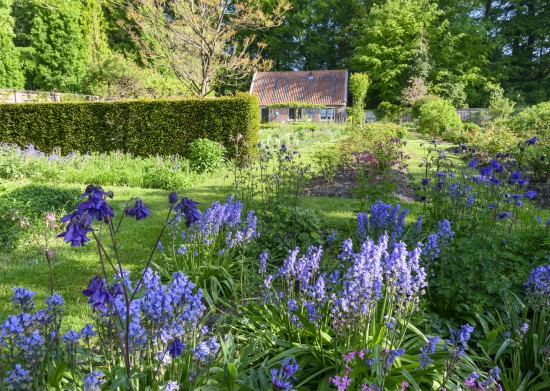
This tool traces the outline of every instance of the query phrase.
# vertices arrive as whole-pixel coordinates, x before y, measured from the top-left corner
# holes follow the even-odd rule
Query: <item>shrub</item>
[[[350,153],[354,151],[358,152],[367,149],[373,149],[378,143],[382,143],[394,139],[403,139],[407,133],[407,129],[394,123],[388,122],[376,122],[372,123],[368,123],[355,128],[353,132],[351,132],[348,140],[343,144],[345,149],[349,150]]]
[[[337,170],[341,163],[340,153],[333,147],[325,147],[313,154],[313,159],[315,163],[319,166],[320,173],[325,179],[328,183],[332,182],[335,176]]]
[[[211,172],[215,172],[221,169],[225,166],[225,148],[221,144],[205,138],[195,139],[190,145],[189,160],[193,169],[200,173]]]
[[[435,138],[445,138],[449,135],[461,131],[463,127],[460,117],[455,111],[455,109],[450,102],[439,97],[435,96],[430,96],[423,99],[419,100],[413,108],[413,115],[418,121],[418,130],[420,133],[427,134]]]
[[[188,155],[190,143],[195,139],[207,137],[228,147],[231,145],[230,136],[242,135],[247,145],[239,150],[245,155],[254,151],[253,147],[258,141],[259,119],[259,107],[258,98],[243,94],[232,97],[209,99],[200,99],[106,102],[66,103],[0,104],[0,142],[10,142],[22,146],[33,144],[40,150],[49,151],[56,147],[60,147],[63,154],[74,150],[84,153],[89,151],[106,152],[119,150],[139,156],[156,155]]]
[[[401,113],[402,109],[400,107],[389,102],[381,102],[377,108],[374,112],[376,116],[379,120],[388,121],[394,121],[398,118]]]
[[[550,101],[548,102],[543,102],[523,110],[517,115],[510,119],[509,125],[514,132],[523,137],[528,137],[534,135],[538,135],[545,138],[550,137]]]

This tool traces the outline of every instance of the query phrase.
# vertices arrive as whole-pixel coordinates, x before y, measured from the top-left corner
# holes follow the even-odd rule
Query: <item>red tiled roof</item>
[[[319,70],[317,71],[261,72],[255,73],[250,90],[250,93],[259,97],[261,106],[280,103],[291,102],[303,102],[313,104],[340,106],[345,106],[347,102],[347,92],[348,74],[347,70]]]

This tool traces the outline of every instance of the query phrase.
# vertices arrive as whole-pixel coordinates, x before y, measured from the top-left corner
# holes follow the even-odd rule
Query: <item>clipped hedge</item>
[[[32,144],[41,151],[50,151],[55,147],[60,147],[63,154],[76,150],[82,152],[92,151],[105,152],[119,150],[139,156],[156,155],[179,155],[188,156],[190,142],[196,139],[205,138],[222,143],[230,154],[234,153],[235,147],[229,136],[243,135],[248,148],[238,147],[244,154],[252,152],[259,139],[260,112],[258,98],[245,94],[240,94],[233,97],[210,99],[148,100],[113,102],[41,103],[13,104],[0,104],[0,142],[14,143],[21,146]]]

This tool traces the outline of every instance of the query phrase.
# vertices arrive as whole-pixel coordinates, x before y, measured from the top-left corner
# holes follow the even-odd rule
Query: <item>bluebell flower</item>
[[[487,205],[488,209],[491,210],[495,209],[496,207],[494,204],[490,203],[488,204]]]
[[[203,341],[198,344],[195,348],[196,349],[192,349],[193,352],[195,357],[200,361],[204,361],[210,354],[210,350],[206,342]]]
[[[525,198],[532,199],[538,194],[537,191],[531,190],[527,190],[523,195]]]
[[[91,337],[92,337],[98,334],[93,330],[93,326],[90,324],[86,324],[82,329],[79,334],[80,336],[84,342],[84,343],[88,344]]]
[[[488,387],[492,385],[500,380],[499,376],[501,372],[500,368],[498,366],[489,370],[487,379],[481,383],[483,386]]]
[[[405,349],[401,348],[398,349],[390,350],[386,357],[384,364],[385,370],[389,370],[393,364],[396,358],[405,354]]]
[[[472,159],[468,164],[467,166],[471,168],[475,168],[477,166],[477,162],[476,159]]]
[[[28,390],[32,389],[32,378],[29,370],[24,369],[20,364],[16,364],[13,370],[7,372],[7,377],[3,379],[4,384],[6,385],[8,390]]]
[[[64,300],[61,295],[57,294],[54,294],[50,296],[45,301],[48,306],[47,308],[48,312],[55,312],[60,311],[62,307],[64,304]]]
[[[430,181],[429,178],[422,178],[421,182],[422,184],[422,186],[426,187],[428,186]]]
[[[475,198],[473,197],[468,197],[466,201],[466,205],[469,206],[473,206],[475,202]]]
[[[526,288],[528,298],[535,308],[548,308],[550,305],[550,264],[542,266],[536,268],[531,271],[528,281],[524,284]]]
[[[126,208],[125,213],[127,215],[131,217],[135,217],[137,222],[138,221],[142,219],[146,219],[147,216],[151,216],[151,214],[147,207],[144,205],[142,200],[140,197],[136,197],[135,200],[134,206],[131,208]]]
[[[106,383],[103,372],[95,370],[93,372],[84,377],[83,382],[84,391],[101,391],[102,385]]]
[[[180,389],[178,383],[174,381],[168,381],[168,383],[162,389],[162,391],[177,391]]]
[[[506,211],[503,211],[498,213],[497,217],[502,220],[511,219],[512,219],[512,214],[510,212]]]
[[[434,336],[432,337],[428,337],[428,344],[424,346],[420,349],[421,353],[419,357],[420,367],[420,368],[424,369],[434,360],[429,355],[435,353],[437,342],[439,341],[439,337],[438,336]]]
[[[264,273],[266,272],[267,264],[268,254],[267,250],[264,250],[260,256],[259,259],[260,268],[258,272],[259,273]]]
[[[36,293],[26,288],[22,287],[14,287],[13,290],[14,294],[11,300],[13,302],[13,306],[18,310],[22,312],[28,312],[32,311],[35,303],[34,303],[33,299]]]

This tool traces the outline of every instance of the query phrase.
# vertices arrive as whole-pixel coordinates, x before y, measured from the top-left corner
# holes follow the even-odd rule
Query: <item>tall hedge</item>
[[[140,156],[177,154],[187,156],[189,143],[198,138],[205,138],[222,143],[231,154],[235,149],[230,137],[242,134],[249,149],[242,149],[242,153],[248,153],[257,142],[260,119],[259,103],[257,97],[242,94],[232,97],[208,99],[160,100],[146,101],[51,103],[0,104],[0,142],[14,143],[23,146],[34,144],[37,149],[50,152],[54,147],[61,147],[63,154],[75,150],[82,152],[92,151],[103,152],[119,150]]]

